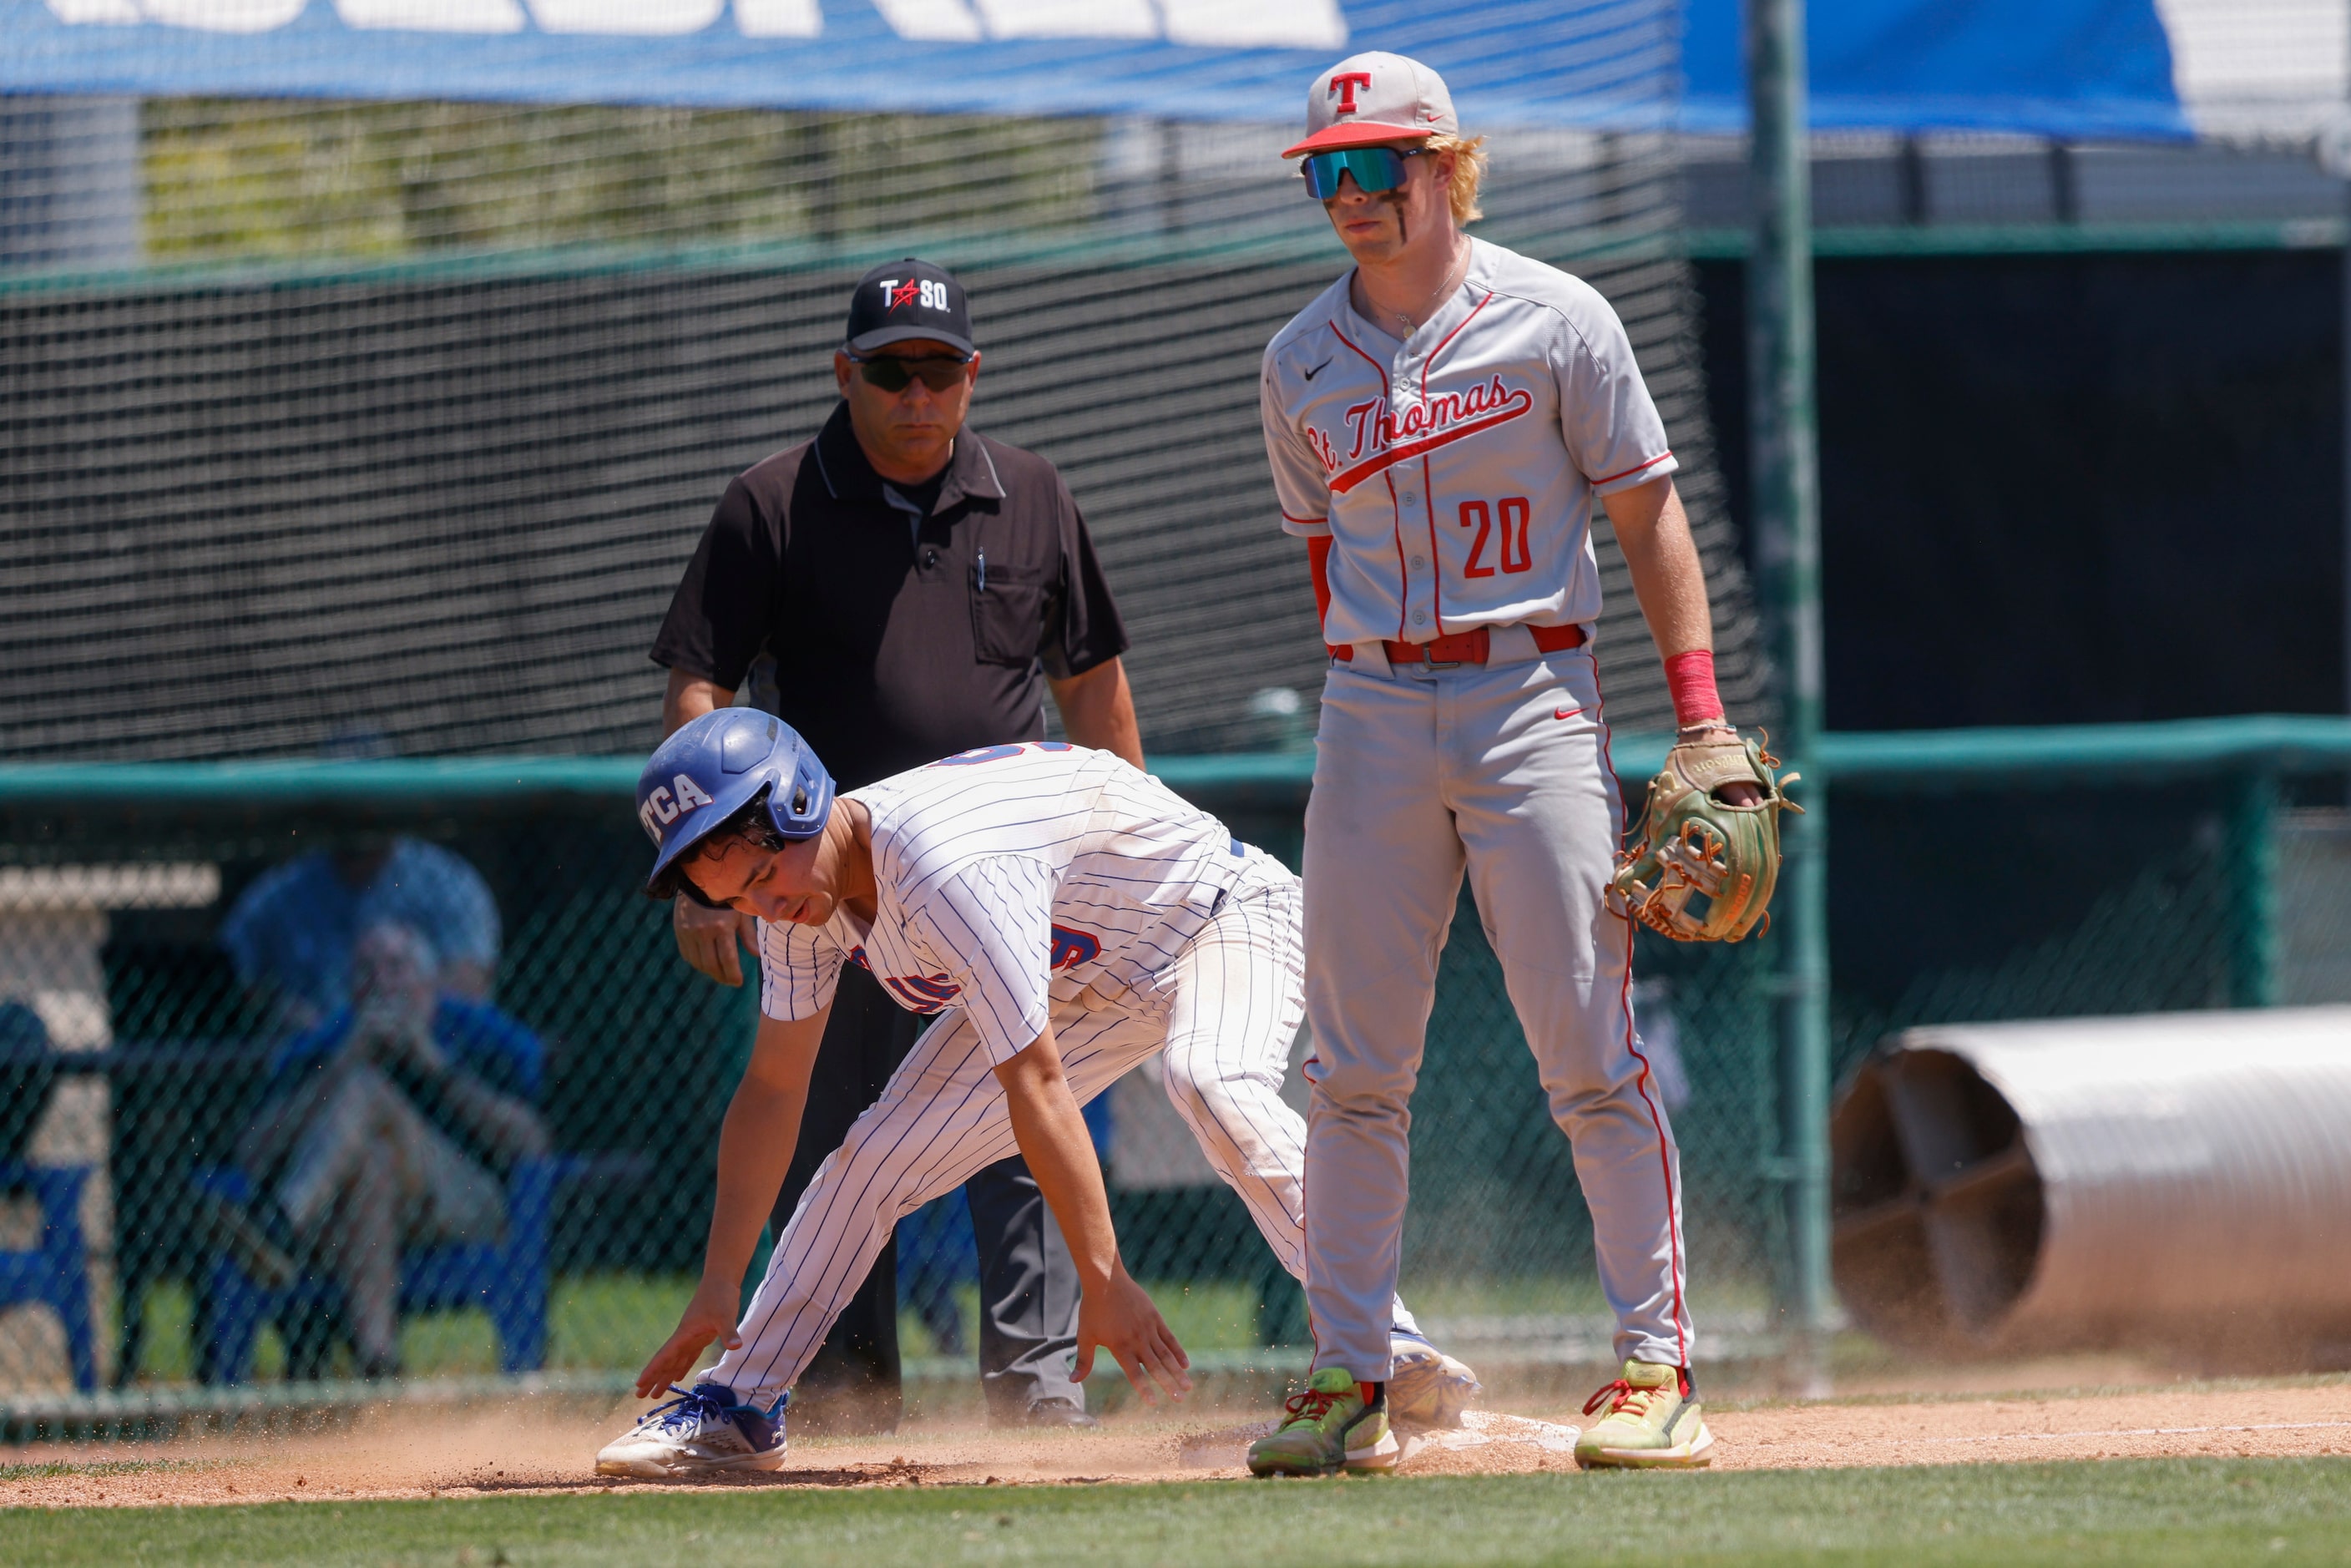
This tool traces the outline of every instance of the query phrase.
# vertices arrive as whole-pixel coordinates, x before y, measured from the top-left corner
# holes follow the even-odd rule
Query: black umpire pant
[[[1065,1400],[1083,1407],[1083,1393],[1067,1370],[1074,1349],[1080,1290],[1072,1258],[1026,1165],[1018,1155],[984,1168],[966,1184],[978,1259],[980,1309],[979,1355],[983,1388],[992,1423],[1018,1423],[1040,1400]],[[844,964],[816,1061],[795,1154],[773,1213],[774,1234],[779,1236],[821,1162],[841,1146],[856,1117],[875,1102],[928,1021],[899,1007],[866,969]],[[895,1240],[885,1246],[862,1287],[844,1308],[793,1395],[792,1429],[813,1437],[869,1435],[893,1430],[903,1412]]]

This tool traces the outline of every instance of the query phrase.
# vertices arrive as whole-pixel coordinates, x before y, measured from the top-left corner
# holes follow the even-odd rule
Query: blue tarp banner
[[[1631,127],[1662,124],[1677,88],[1674,11],[1646,0],[1495,0],[1448,5],[1416,0],[0,0],[0,89],[54,92],[270,95],[1159,117],[1199,120],[1302,121],[1306,87],[1316,71],[1359,48],[1387,48],[1426,60],[1482,123]]]
[[[1381,47],[1421,57],[1446,74],[1468,124],[1734,131],[1745,121],[1738,0],[1687,0],[1687,12],[1633,0],[0,0],[0,91],[79,94],[295,96],[1099,115],[1286,121],[1300,118],[1306,81],[1343,53]],[[2180,137],[2188,132],[2171,82],[2169,48],[2151,0],[1812,0],[1814,123],[1825,127],[1972,128],[2067,136]]]
[[[1811,120],[1815,129],[2008,131],[2073,140],[2187,138],[2191,132],[2175,91],[2170,45],[2152,0],[1807,0]],[[1687,85],[1678,121],[1692,131],[1742,131],[1747,119],[1740,0],[1688,0],[1684,60]]]

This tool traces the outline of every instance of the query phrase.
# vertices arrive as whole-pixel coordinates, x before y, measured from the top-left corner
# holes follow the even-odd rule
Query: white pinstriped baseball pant
[[[1155,996],[1131,1005],[1057,1001],[1050,1021],[1073,1095],[1084,1104],[1155,1052],[1163,1052],[1166,1092],[1217,1173],[1237,1192],[1285,1269],[1304,1280],[1301,1180],[1306,1124],[1279,1096],[1301,1012],[1301,887],[1284,867],[1253,851],[1242,882],[1176,959]],[[742,1343],[705,1375],[754,1402],[767,1402],[795,1383],[899,1219],[1018,1148],[1003,1092],[968,1018],[955,1009],[926,1032],[840,1147],[822,1164],[792,1216],[741,1324]],[[1393,1327],[1414,1328],[1401,1302],[1392,1302]]]
[[[1313,1032],[1307,1162],[1308,1297],[1320,1367],[1342,1366],[1364,1381],[1388,1376],[1391,1347],[1377,1309],[1395,1290],[1409,1179],[1409,1102],[1422,1065],[1437,974],[1465,870],[1557,1124],[1566,1133],[1593,1227],[1600,1281],[1618,1321],[1618,1357],[1687,1365],[1693,1334],[1687,1306],[1677,1148],[1634,1025],[1630,998],[1631,923],[1607,891],[1622,818],[1590,646],[1583,649],[1485,666],[1370,674],[1334,664],[1324,686],[1305,841],[1307,1010]]]

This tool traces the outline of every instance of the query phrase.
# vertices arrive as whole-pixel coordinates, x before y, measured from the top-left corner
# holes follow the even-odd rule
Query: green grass
[[[548,1365],[552,1369],[634,1371],[668,1335],[695,1285],[691,1276],[614,1273],[557,1278],[551,1290]],[[412,1314],[401,1325],[403,1364],[413,1376],[489,1375],[497,1370],[496,1336],[486,1312],[471,1311]],[[1196,1349],[1245,1348],[1255,1344],[1256,1299],[1249,1286],[1213,1281],[1196,1286],[1155,1285],[1154,1295],[1182,1343]],[[141,1383],[182,1384],[193,1378],[192,1301],[185,1286],[170,1281],[154,1287],[147,1297]],[[283,1376],[285,1358],[276,1330],[264,1327],[256,1349],[256,1375],[266,1382]],[[916,1315],[901,1313],[901,1348],[910,1357],[933,1354],[936,1346]],[[967,1347],[977,1343],[977,1288],[967,1285],[957,1291]]]
[[[694,1286],[692,1276],[615,1272],[556,1278],[549,1301],[549,1368],[565,1371],[634,1371],[667,1336]],[[1596,1280],[1578,1277],[1408,1281],[1407,1301],[1426,1319],[1606,1312]],[[1259,1305],[1253,1286],[1236,1281],[1208,1281],[1188,1285],[1155,1281],[1149,1287],[1165,1317],[1186,1349],[1207,1351],[1255,1348]],[[486,1312],[469,1311],[413,1314],[402,1325],[403,1364],[415,1377],[484,1375],[496,1372],[496,1338]],[[193,1378],[192,1301],[184,1285],[165,1281],[148,1292],[140,1383],[154,1385],[183,1384]],[[283,1377],[285,1358],[276,1330],[264,1327],[256,1349],[256,1375],[265,1382]],[[901,1314],[901,1344],[909,1357],[936,1354],[934,1341],[915,1315]],[[977,1289],[968,1283],[956,1291],[967,1346],[977,1343]],[[1715,1301],[1744,1305],[1751,1291],[1718,1290]]]
[[[683,1274],[610,1273],[557,1277],[551,1285],[549,1307],[549,1366],[567,1370],[602,1369],[636,1370],[669,1337],[695,1288],[695,1278]],[[403,1351],[412,1354],[404,1324]]]
[[[1156,1281],[1148,1288],[1155,1302],[1179,1342],[1188,1350],[1249,1349],[1257,1346],[1258,1293],[1254,1287],[1238,1282],[1209,1281],[1186,1286]]]
[[[617,1273],[557,1278],[550,1291],[549,1367],[562,1370],[634,1370],[667,1337],[694,1286],[690,1276]],[[486,1312],[466,1311],[411,1314],[401,1325],[403,1364],[414,1376],[486,1375],[497,1370],[497,1341]],[[184,1285],[169,1281],[153,1287],[147,1298],[140,1382],[153,1384],[185,1383],[193,1377],[191,1296]],[[256,1347],[256,1376],[266,1382],[282,1376],[286,1361],[276,1329],[265,1326]]]
[[[807,1564],[1081,1563],[1092,1568],[1160,1563],[1267,1564],[1310,1555],[1350,1564],[1898,1563],[1903,1568],[1984,1563],[2343,1563],[2351,1561],[2351,1458],[2169,1460],[1708,1475],[1574,1475],[1016,1489],[939,1488],[855,1491],[762,1490],[749,1488],[584,1490],[569,1495],[411,1502],[284,1504],[226,1508],[26,1511],[6,1517],[6,1555],[11,1563],[629,1564],[674,1561]]]
[[[225,1468],[230,1461],[220,1459],[161,1458],[138,1460],[112,1460],[83,1463],[63,1460],[0,1464],[0,1483],[71,1477],[103,1479],[172,1471],[188,1471]]]

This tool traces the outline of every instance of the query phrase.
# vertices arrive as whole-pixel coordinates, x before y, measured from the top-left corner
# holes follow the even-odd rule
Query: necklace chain
[[[1461,245],[1459,255],[1449,267],[1445,279],[1428,298],[1432,303],[1440,302],[1459,287],[1466,277],[1471,249],[1466,242]],[[1403,336],[1409,338],[1420,323],[1416,322],[1408,313],[1397,310],[1393,317],[1404,329]]]

